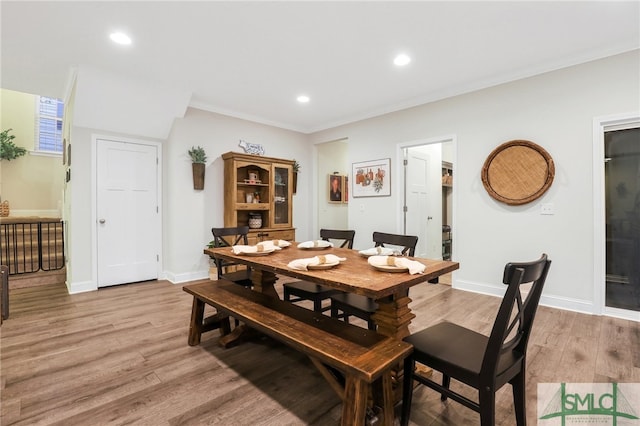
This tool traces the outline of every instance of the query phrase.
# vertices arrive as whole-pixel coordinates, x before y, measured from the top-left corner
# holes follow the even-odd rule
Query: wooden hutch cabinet
[[[295,230],[292,225],[292,198],[293,160],[281,159],[233,152],[229,152],[222,155],[224,162],[224,227],[231,227],[249,225],[250,231],[248,236],[249,244],[253,245],[261,241],[273,239],[295,240]]]

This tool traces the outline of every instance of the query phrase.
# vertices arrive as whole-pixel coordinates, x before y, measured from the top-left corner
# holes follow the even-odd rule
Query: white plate
[[[263,251],[251,252],[244,252],[238,253],[238,255],[249,256],[264,256],[270,254],[276,250],[272,248],[270,249],[264,249]]]
[[[380,271],[386,272],[399,273],[406,272],[408,271],[408,267],[402,267],[387,265],[370,265],[372,266],[376,269]]]
[[[319,240],[317,246],[311,245],[314,242],[309,242],[301,243],[296,246],[300,249],[307,250],[323,250],[329,248],[333,246],[330,242],[322,240]]]
[[[366,258],[370,258],[368,257],[379,255],[378,253],[365,253],[361,251],[360,250],[359,254],[364,257]]]
[[[340,263],[341,262],[334,262],[330,263],[326,263],[317,265],[308,265],[307,268],[309,270],[323,270],[332,268]]]
[[[382,253],[374,252],[370,249],[364,250],[359,251],[359,254],[364,257],[379,256],[395,256],[400,254],[396,252],[396,251],[388,249],[387,250],[386,247]]]

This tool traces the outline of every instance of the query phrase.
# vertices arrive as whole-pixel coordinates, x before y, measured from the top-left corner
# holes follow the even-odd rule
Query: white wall
[[[346,176],[350,174],[348,159],[348,141],[343,140],[317,144],[317,173],[316,177],[317,181],[318,225],[318,231],[323,228],[332,229],[348,229],[348,203],[331,203],[328,201],[329,187],[329,176],[337,172],[341,175]],[[312,238],[319,238],[319,234],[315,234]]]
[[[220,155],[229,151],[243,152],[238,144],[241,138],[247,142],[263,144],[267,156],[288,159],[296,159],[301,165],[301,171],[298,175],[297,193],[293,199],[293,219],[297,240],[308,239],[312,237],[310,212],[311,198],[311,150],[307,141],[307,135],[197,109],[189,108],[184,118],[175,121],[164,151],[164,265],[167,278],[174,282],[181,282],[208,276],[208,257],[203,254],[203,249],[212,238],[210,230],[213,226],[224,226],[223,203],[223,162]],[[208,156],[205,179],[205,188],[201,191],[193,190],[191,164],[186,151],[193,146],[203,146]]]
[[[97,289],[97,281],[95,243],[95,223],[93,213],[95,205],[94,156],[94,135],[111,136],[125,140],[151,140],[162,143],[171,128],[174,118],[183,114],[190,97],[189,93],[140,81],[133,81],[104,71],[82,66],[77,71],[69,98],[64,101],[74,106],[66,111],[71,117],[65,117],[65,132],[69,132],[67,142],[71,147],[70,182],[65,184],[65,191],[66,251],[68,255],[67,284],[69,291],[73,293]]]
[[[454,246],[454,260],[460,261],[460,269],[454,276],[455,287],[499,294],[503,267],[507,261],[535,259],[543,252],[548,253],[553,262],[544,292],[543,303],[566,308],[593,312],[593,260],[592,123],[594,117],[640,110],[640,50],[631,52],[444,100],[313,134],[310,139],[315,143],[349,137],[349,162],[391,157],[394,165],[397,161],[397,143],[449,135],[457,136],[454,194],[456,198]],[[556,170],[554,183],[542,198],[522,206],[508,206],[491,199],[482,186],[480,173],[484,160],[497,145],[513,139],[528,139],[544,147],[554,159]],[[358,230],[355,247],[365,247],[373,230],[398,232],[399,194],[392,193],[392,197],[364,199],[349,204],[349,224]],[[540,203],[554,203],[555,216],[540,216]],[[392,179],[400,179],[397,169],[392,171]]]
[[[77,73],[76,105],[74,117],[74,124],[79,127],[101,129],[122,134],[139,135],[145,137],[165,139],[170,131],[174,118],[183,116],[191,97],[191,93],[164,86],[155,85],[149,82],[127,79],[102,70],[81,66]]]

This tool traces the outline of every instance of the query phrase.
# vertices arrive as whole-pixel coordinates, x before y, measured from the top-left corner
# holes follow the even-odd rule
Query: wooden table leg
[[[193,300],[192,309],[189,332],[188,337],[188,343],[191,347],[200,344],[203,324],[204,309],[205,307],[205,303],[194,296]]]
[[[276,281],[276,277],[274,273],[253,269],[251,275],[252,282],[254,287],[253,290],[259,292],[269,295],[272,297],[279,298],[274,285]],[[223,334],[223,336],[219,339],[219,343],[222,347],[227,348],[240,343],[244,340],[247,340],[255,336],[257,332],[256,332],[244,324],[241,324],[233,329],[230,333]]]
[[[408,296],[408,290],[401,294],[375,301],[378,305],[378,309],[372,316],[377,325],[377,331],[381,334],[401,340],[409,335],[409,325],[415,316],[411,311],[409,307],[411,300]],[[402,399],[403,366],[401,362],[391,370],[391,377],[394,399],[395,403]],[[376,403],[380,404],[379,399]]]
[[[411,311],[409,307],[410,299],[406,291],[405,294],[377,300],[378,309],[372,316],[377,325],[377,331],[381,334],[401,340],[409,335],[409,325],[415,316]]]
[[[253,269],[252,272],[251,277],[254,288],[254,290],[268,295],[272,297],[279,298],[277,291],[275,289],[276,276],[273,272],[264,271]]]

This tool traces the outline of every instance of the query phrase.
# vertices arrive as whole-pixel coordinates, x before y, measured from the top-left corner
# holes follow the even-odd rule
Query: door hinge
[[[159,261],[159,254],[156,255],[157,261],[158,263]]]
[[[403,211],[404,213],[408,212],[408,208],[407,206],[403,206]]]
[[[156,213],[159,213],[159,206],[156,206]]]
[[[408,165],[408,160],[406,159],[403,160],[403,165],[406,166]]]

